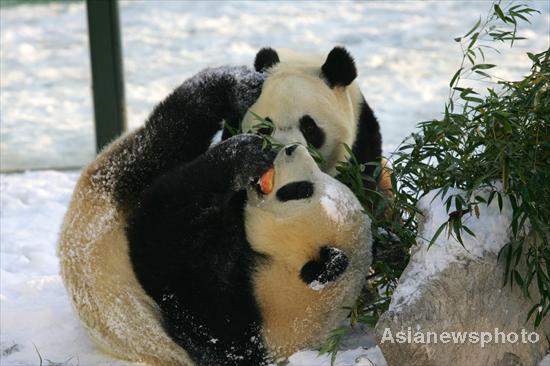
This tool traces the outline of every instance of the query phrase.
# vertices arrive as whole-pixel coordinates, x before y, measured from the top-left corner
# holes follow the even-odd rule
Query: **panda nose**
[[[290,156],[295,151],[298,146],[298,144],[294,144],[294,145],[287,146],[285,149],[285,151],[286,155]]]

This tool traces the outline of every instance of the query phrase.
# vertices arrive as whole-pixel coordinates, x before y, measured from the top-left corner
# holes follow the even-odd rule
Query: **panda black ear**
[[[357,72],[354,60],[347,50],[345,48],[336,46],[330,51],[325,62],[321,67],[322,75],[326,80],[329,86],[332,88],[336,86],[346,86],[352,83],[357,76]]]
[[[274,49],[270,48],[262,48],[256,55],[254,63],[254,67],[257,72],[263,72],[265,71],[274,65],[280,62],[279,57],[277,53]]]

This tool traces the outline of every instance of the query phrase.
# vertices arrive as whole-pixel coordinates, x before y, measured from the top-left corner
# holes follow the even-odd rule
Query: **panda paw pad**
[[[330,282],[334,281],[344,273],[348,266],[349,262],[347,255],[341,250],[333,247],[325,246],[320,249],[320,255],[319,259],[313,260],[306,263],[302,268],[300,272],[300,278],[312,289],[318,291],[322,289]]]

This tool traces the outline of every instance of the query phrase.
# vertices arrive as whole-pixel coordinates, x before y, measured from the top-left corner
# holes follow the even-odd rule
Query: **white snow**
[[[338,224],[342,224],[345,222],[347,215],[347,209],[346,204],[348,200],[346,198],[350,196],[345,194],[341,190],[343,187],[340,185],[332,184],[326,185],[326,187],[321,198],[321,204],[323,208],[327,214],[334,222]]]
[[[332,196],[330,196],[326,195],[326,196],[321,197],[321,203],[323,208],[328,216],[333,220],[338,223],[342,222],[343,217],[342,216],[339,210],[338,211],[337,201],[334,200]]]
[[[396,310],[400,307],[413,303],[417,299],[420,292],[418,285],[431,276],[447,268],[449,264],[467,259],[480,259],[487,253],[498,254],[499,250],[508,242],[512,215],[511,205],[508,199],[503,196],[503,205],[502,212],[499,211],[498,202],[496,196],[490,205],[482,204],[478,205],[480,215],[478,219],[474,212],[463,214],[462,223],[475,233],[475,238],[463,231],[462,236],[464,247],[444,229],[433,244],[429,247],[430,240],[441,226],[449,217],[445,205],[446,198],[450,195],[460,195],[464,192],[457,189],[450,189],[442,201],[441,195],[435,197],[440,190],[433,190],[419,200],[417,206],[425,216],[422,228],[417,239],[417,243],[407,269],[409,273],[405,281],[400,283],[394,293],[390,306],[390,310]],[[488,190],[480,190],[475,194],[487,199],[489,195]],[[450,206],[450,212],[454,211],[454,206]]]
[[[386,363],[378,346],[373,347],[368,349],[358,348],[351,350],[343,351],[339,352],[335,365],[338,366],[385,366]],[[292,355],[289,359],[290,363],[289,366],[331,366],[330,355],[325,355],[319,356],[317,351],[304,351]]]
[[[43,358],[56,362],[65,362],[69,365],[103,365],[122,364],[97,351],[77,319],[72,310],[59,274],[59,265],[56,253],[56,242],[61,222],[78,176],[76,172],[43,171],[20,174],[0,175],[1,208],[0,221],[1,264],[0,268],[0,300],[1,348],[2,353],[15,344],[18,350],[10,354],[1,356],[1,365],[39,365],[39,359],[36,348]]]
[[[323,283],[317,280],[315,280],[309,284],[309,288],[310,288],[315,291],[319,291],[325,288],[327,284],[328,283]]]
[[[463,35],[489,8],[488,1],[326,2],[303,1],[221,2],[174,1],[124,1],[120,3],[128,123],[131,128],[141,125],[154,106],[181,82],[205,67],[225,65],[251,65],[258,49],[265,46],[284,47],[314,53],[327,52],[335,45],[345,45],[355,57],[359,73],[358,82],[381,122],[385,153],[390,153],[418,122],[440,116],[448,89],[448,82],[459,65],[459,48],[452,38]],[[1,130],[0,162],[3,170],[40,167],[81,166],[94,157],[90,67],[84,2],[56,3],[3,6],[0,12],[0,44]],[[513,49],[496,43],[502,55],[488,53],[487,63],[499,64],[497,76],[515,79],[526,73],[530,63],[525,53],[545,50],[549,47],[550,2],[536,1],[529,3],[543,13],[532,18],[532,24],[521,24],[518,31],[529,40],[517,42]]]

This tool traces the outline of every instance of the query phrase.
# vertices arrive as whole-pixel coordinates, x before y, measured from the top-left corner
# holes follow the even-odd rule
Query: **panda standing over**
[[[357,71],[354,59],[345,48],[336,46],[332,49],[325,58],[314,55],[303,54],[284,49],[263,48],[257,53],[254,63],[255,70],[264,74],[266,78],[260,95],[240,124],[231,125],[232,129],[240,127],[244,131],[250,131],[258,123],[257,115],[271,123],[273,128],[265,127],[259,132],[269,135],[275,140],[285,144],[293,142],[311,146],[320,152],[324,160],[321,165],[322,170],[333,176],[337,173],[336,169],[337,163],[349,159],[344,144],[350,147],[359,164],[378,162],[383,164],[382,173],[379,178],[378,185],[382,191],[387,192],[391,189],[390,173],[381,157],[382,153],[382,141],[379,124],[372,110],[366,101],[356,81]],[[365,176],[373,177],[375,165],[365,165]],[[365,183],[370,189],[374,188],[369,178]],[[229,131],[225,130],[224,137],[229,136]]]

